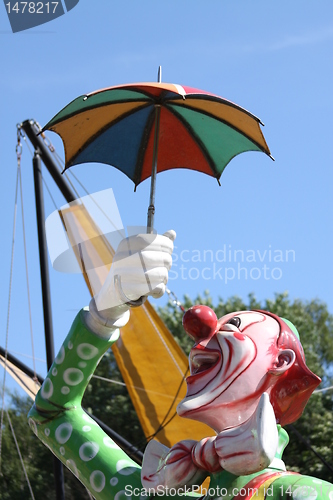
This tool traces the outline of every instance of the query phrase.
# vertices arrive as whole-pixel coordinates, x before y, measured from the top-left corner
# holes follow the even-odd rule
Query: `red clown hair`
[[[310,370],[306,365],[304,351],[301,342],[297,336],[283,319],[272,313],[265,311],[259,311],[273,318],[278,322],[280,330],[277,342],[278,349],[290,349],[295,352],[296,359],[292,366],[284,373],[278,377],[278,381],[273,387],[271,391],[270,400],[274,410],[277,422],[283,426],[291,423],[295,421],[301,416],[306,405],[311,395],[315,389],[320,383],[321,379]]]

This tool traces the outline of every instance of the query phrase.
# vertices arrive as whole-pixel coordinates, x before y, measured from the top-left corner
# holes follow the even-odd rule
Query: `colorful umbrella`
[[[129,84],[102,89],[76,98],[61,111],[45,126],[43,130],[51,130],[59,134],[63,140],[65,149],[65,169],[75,165],[87,162],[97,162],[109,164],[120,170],[130,178],[136,186],[147,178],[152,177],[147,227],[152,229],[155,198],[155,174],[169,169],[184,168],[199,171],[219,179],[223,171],[232,158],[245,151],[261,151],[271,156],[260,127],[261,121],[249,112],[237,105],[225,99],[204,91],[179,85],[158,82]]]

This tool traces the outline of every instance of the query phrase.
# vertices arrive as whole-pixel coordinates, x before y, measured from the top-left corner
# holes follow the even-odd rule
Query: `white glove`
[[[164,294],[168,277],[168,272],[171,267],[172,261],[173,242],[176,236],[175,231],[167,231],[164,235],[150,234],[141,234],[123,239],[120,243],[114,257],[110,271],[99,293],[95,296],[90,305],[90,311],[93,316],[106,324],[113,320],[118,318],[132,306],[141,304],[148,295],[158,299]]]

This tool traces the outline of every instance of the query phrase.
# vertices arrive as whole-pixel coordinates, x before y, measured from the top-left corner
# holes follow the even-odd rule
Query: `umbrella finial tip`
[[[160,83],[161,83],[162,77],[162,68],[160,65],[158,69],[158,73],[157,82]]]

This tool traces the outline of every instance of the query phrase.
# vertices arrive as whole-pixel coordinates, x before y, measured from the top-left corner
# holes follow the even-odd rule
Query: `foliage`
[[[141,444],[145,447],[146,441],[134,409],[113,356],[112,351],[108,351],[101,361],[95,373],[99,377],[117,382],[118,384],[106,382],[98,378],[92,378],[87,388],[83,401],[83,406],[115,431],[132,443]],[[56,500],[53,471],[53,455],[30,430],[27,424],[27,415],[32,403],[30,398],[20,399],[15,393],[11,398],[9,413],[31,485],[36,500],[45,500],[47,491],[48,500]],[[2,475],[0,475],[0,500],[18,500],[30,498],[29,490],[15,445],[5,414],[2,443]],[[64,466],[65,486],[65,500],[82,500],[90,498],[82,485],[68,469]]]
[[[274,299],[259,303],[254,295],[250,295],[245,303],[240,297],[232,297],[226,300],[220,299],[216,307],[207,292],[192,301],[187,295],[183,302],[185,310],[194,304],[205,304],[214,309],[218,318],[230,312],[248,309],[261,309],[268,310],[292,321],[299,330],[309,368],[323,378],[322,387],[332,385],[333,349],[333,317],[328,313],[326,305],[316,300],[306,303],[299,300],[291,301],[287,294],[277,294]],[[333,474],[314,454],[307,445],[309,444],[329,463],[333,466],[333,453],[331,445],[333,438],[332,391],[313,394],[301,419],[287,429],[291,438],[283,458],[289,469],[318,477],[333,482]],[[112,351],[108,351],[99,365],[95,374],[105,379],[112,379],[112,383],[96,378],[92,378],[84,397],[83,406],[117,432],[135,445],[144,447],[145,439],[136,414],[116,364]],[[49,500],[55,499],[53,474],[53,457],[49,452],[27,427],[26,415],[32,402],[12,395],[12,403],[9,412],[26,466],[36,500],[45,500],[45,491]],[[30,498],[29,493],[5,414],[2,450],[2,475],[0,479],[0,500]],[[186,335],[182,327],[182,311],[170,302],[164,307],[159,309],[160,315],[184,351],[188,353],[193,343]],[[89,498],[85,490],[72,474],[65,469],[66,500],[73,500]],[[304,442],[294,433],[294,429],[303,436]]]
[[[11,398],[11,404],[8,412],[20,450],[33,493],[36,500],[56,500],[53,471],[53,455],[30,430],[27,424],[27,414],[31,406],[31,399],[27,398],[23,399],[14,394]],[[32,498],[26,480],[6,414],[4,415],[2,442],[0,485],[0,500],[19,500]],[[66,500],[82,500],[90,498],[86,490],[70,471],[64,468],[65,484],[65,494]]]
[[[101,379],[93,377],[85,393],[83,400],[83,407],[102,421],[135,446],[139,447],[142,442],[146,446],[146,440],[121,375],[114,358],[113,351],[109,350],[102,359],[95,373]],[[106,383],[105,379],[110,381]]]

